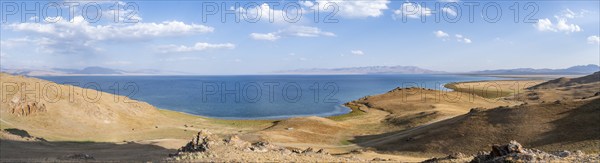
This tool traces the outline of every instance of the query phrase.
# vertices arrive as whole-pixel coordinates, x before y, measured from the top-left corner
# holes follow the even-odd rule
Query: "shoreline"
[[[331,119],[345,119],[346,117],[350,117],[357,116],[353,114],[360,114],[365,112],[359,109],[348,106],[348,104],[354,100],[343,103],[339,105],[350,110],[349,112],[343,114],[327,116],[311,115],[288,116],[284,118],[260,118],[254,119],[234,118],[212,117],[200,115],[193,114],[180,111],[172,110],[164,108],[155,107],[159,110],[179,113],[201,118],[208,119],[223,121],[230,121],[234,122],[239,121],[278,121],[285,120],[293,118],[306,117],[316,116]],[[538,77],[534,77],[528,76],[516,77],[504,76],[488,76],[490,77],[504,78],[506,79],[490,80],[475,80],[456,82],[450,82],[442,84],[443,88],[453,91],[460,92],[464,92],[462,89],[451,86],[454,85],[469,83],[474,83],[497,82],[505,82],[512,81],[516,82],[521,81],[535,81],[539,80],[544,82],[545,80]],[[363,95],[362,97],[378,95],[379,94]],[[458,75],[471,76],[467,74],[456,74]],[[544,76],[544,78],[555,79],[553,78],[548,78],[551,76]],[[472,75],[475,76],[486,76],[488,75]],[[506,96],[505,94],[501,96]],[[394,88],[390,89],[393,90]]]

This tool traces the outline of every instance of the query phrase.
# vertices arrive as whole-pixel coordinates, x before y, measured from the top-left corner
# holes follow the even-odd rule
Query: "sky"
[[[310,68],[328,68],[374,66],[416,66],[428,69],[453,72],[461,72],[490,69],[523,68],[564,68],[576,65],[600,64],[600,1],[465,1],[449,0],[433,1],[377,0],[239,1],[159,1],[3,1],[1,3],[0,46],[0,67],[7,68],[47,69],[52,68],[80,68],[97,66],[128,70],[153,69],[201,74],[257,74],[277,71]]]

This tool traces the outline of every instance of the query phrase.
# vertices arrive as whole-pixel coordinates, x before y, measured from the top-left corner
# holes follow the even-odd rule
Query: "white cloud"
[[[199,42],[195,44],[193,45],[195,46],[175,45],[166,45],[158,46],[158,50],[164,53],[168,53],[187,52],[202,51],[212,49],[231,49],[235,48],[235,45],[230,43],[216,44],[212,44],[203,42]]]
[[[589,11],[583,9],[578,12],[577,13],[573,11],[568,8],[566,9],[561,11],[557,16],[558,17],[572,19],[576,18],[580,18],[584,17],[586,13],[589,13]]]
[[[351,54],[356,55],[364,55],[365,53],[361,50],[351,50]]]
[[[432,14],[432,10],[431,9],[426,7],[422,7],[419,3],[411,2],[406,1],[402,4],[401,8],[393,11],[394,15],[393,16],[394,19],[401,18],[405,17],[414,19],[418,19],[422,17],[430,16]]]
[[[464,38],[463,41],[468,44],[472,42],[470,39],[466,38]]]
[[[310,1],[301,1],[303,0],[299,1],[300,4],[306,7],[312,7],[316,4],[314,2]]]
[[[458,13],[456,11],[449,7],[444,7],[443,6],[442,11],[452,16],[457,16]]]
[[[324,11],[333,11],[331,6],[335,6],[339,9],[337,15],[338,15],[344,18],[357,18],[378,17],[384,14],[384,10],[388,9],[389,0],[330,0],[315,0],[319,4],[312,7],[319,7],[319,11],[323,12]],[[314,10],[316,8],[311,8]]]
[[[177,21],[167,21],[160,23],[150,23],[118,24],[98,25],[90,24],[81,16],[75,16],[72,20],[66,20],[61,17],[47,17],[43,23],[17,23],[9,24],[6,28],[19,32],[30,32],[36,34],[41,37],[28,40],[32,42],[51,53],[92,53],[99,50],[94,44],[101,41],[128,41],[137,40],[144,41],[149,39],[166,37],[181,36],[185,36],[195,34],[213,32],[214,28],[202,25],[192,24],[188,24]]]
[[[241,17],[241,19],[252,21],[261,22],[266,22],[282,24],[285,23],[290,23],[292,22],[287,22],[285,18],[283,17],[287,15],[290,19],[294,19],[294,15],[297,13],[286,13],[286,11],[273,9],[269,4],[265,3],[264,3],[259,6],[248,8],[239,7],[237,10]],[[291,9],[290,9],[290,11],[295,11]],[[292,21],[296,21],[294,20],[289,20]]]
[[[329,36],[335,36],[335,34],[331,32],[326,32],[316,27],[302,26],[292,26],[288,28],[283,30],[282,33],[300,37],[310,37]]]
[[[595,35],[594,35],[587,37],[587,40],[588,44],[593,44],[600,45],[600,37]]]
[[[554,29],[552,22],[547,18],[543,19],[539,19],[537,23],[533,25],[535,26],[537,30],[542,31],[556,31],[556,29]]]
[[[266,34],[258,33],[251,33],[250,36],[252,39],[259,40],[263,40],[274,41],[280,38],[281,37],[274,33],[264,33]]]
[[[574,24],[568,24],[567,19],[563,18],[556,17],[556,18],[558,22],[555,24],[549,19],[547,18],[543,19],[539,19],[537,23],[533,26],[538,30],[544,32],[550,31],[551,32],[563,32],[568,33],[584,31],[578,25]]]
[[[445,41],[449,40],[450,36],[449,34],[443,31],[440,30],[432,32],[434,33],[434,34],[437,38],[441,38],[444,42]],[[459,42],[465,43],[467,44],[472,43],[472,40],[469,38],[468,38],[461,34],[455,34],[454,37],[458,43]]]
[[[579,25],[573,24],[569,24],[567,20],[577,18],[583,17],[583,15],[588,11],[584,10],[583,9],[580,13],[576,13],[570,10],[571,9],[567,9],[562,11],[559,14],[554,16],[555,20],[556,18],[556,23],[553,23],[549,18],[539,19],[537,23],[533,25],[538,31],[547,32],[559,32],[570,33],[583,31],[583,30]]]
[[[436,31],[434,33],[436,37],[440,38],[449,37],[448,33],[446,33],[440,30]]]
[[[455,37],[458,42],[463,42],[467,44],[472,43],[471,39],[467,38],[460,34],[455,34]]]
[[[251,33],[250,36],[252,39],[259,40],[265,40],[272,41],[277,40],[280,38],[284,36],[297,37],[316,37],[325,36],[330,37],[335,36],[335,34],[331,32],[322,31],[322,30],[316,27],[302,26],[291,26],[289,27],[275,32],[265,33]]]
[[[573,24],[568,24],[566,19],[559,19],[557,25],[556,23],[556,27],[559,31],[563,31],[567,33],[575,32],[579,32],[583,30],[577,25]]]

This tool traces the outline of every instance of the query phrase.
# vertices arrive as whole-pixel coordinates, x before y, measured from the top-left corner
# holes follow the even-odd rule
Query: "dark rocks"
[[[459,152],[455,152],[445,157],[439,158],[433,158],[423,161],[425,163],[429,163],[446,162],[465,162],[464,158],[465,159],[466,159],[470,156],[468,156],[464,154]]]
[[[60,160],[92,160],[96,159],[92,156],[88,154],[82,153],[78,153],[74,154],[71,154],[59,157],[57,158]]]
[[[559,104],[563,103],[559,100],[557,100],[552,103],[554,104]]]
[[[470,109],[469,114],[473,114],[484,111],[485,109],[486,108],[477,107],[475,108]]]
[[[261,141],[257,141],[259,142],[252,143],[250,147],[248,148],[250,151],[257,152],[267,152],[272,149],[274,149],[274,146],[267,142]]]
[[[210,143],[211,139],[209,138],[212,134],[208,131],[200,130],[193,139],[184,146],[179,149],[178,149],[177,153],[173,154],[169,154],[170,157],[176,156],[181,154],[184,153],[205,152],[209,150],[210,148]]]
[[[509,144],[500,146],[501,145],[494,145],[492,146],[492,150],[490,154],[491,157],[499,157],[507,155],[513,153],[523,153],[523,149],[521,145],[517,142],[513,140]]]
[[[519,143],[513,140],[509,144],[505,145],[492,145],[492,151],[488,154],[485,152],[481,152],[475,156],[471,162],[474,163],[479,163],[512,162],[535,162],[540,161],[545,162],[550,161],[559,160],[558,156],[546,153],[542,151],[535,149],[526,149],[522,147]]]
[[[391,159],[387,159],[376,157],[377,158],[373,158],[371,161],[379,162],[386,161],[394,161]]]

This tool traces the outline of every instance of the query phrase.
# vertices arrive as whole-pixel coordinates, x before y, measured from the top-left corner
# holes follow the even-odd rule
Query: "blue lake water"
[[[328,116],[344,114],[351,111],[342,104],[365,96],[384,93],[397,87],[408,87],[417,86],[434,89],[444,89],[441,85],[450,82],[481,80],[492,80],[498,78],[454,75],[244,75],[240,76],[66,76],[38,77],[63,84],[70,84],[79,86],[127,96],[133,99],[147,102],[159,108],[166,109],[204,116],[229,119],[270,119],[312,115],[319,116]]]

